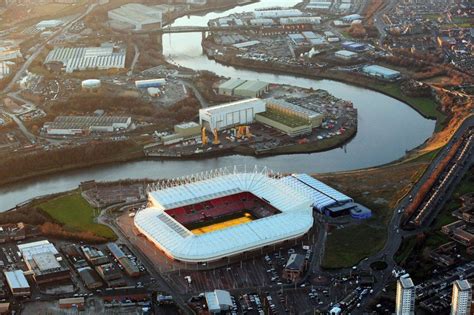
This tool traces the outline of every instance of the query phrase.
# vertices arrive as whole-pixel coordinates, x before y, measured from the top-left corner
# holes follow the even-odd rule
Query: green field
[[[116,239],[115,233],[108,227],[104,225],[95,223],[94,220],[98,214],[96,210],[90,206],[84,198],[77,192],[53,199],[39,205],[39,207],[50,215],[56,221],[64,225],[64,228],[73,231],[79,232],[88,231],[92,232],[98,236],[110,239]]]
[[[386,235],[386,228],[376,228],[366,224],[359,224],[336,230],[333,230],[327,239],[325,252],[321,266],[325,268],[335,269],[340,268],[350,267],[356,264],[363,259],[382,249],[385,243]]]

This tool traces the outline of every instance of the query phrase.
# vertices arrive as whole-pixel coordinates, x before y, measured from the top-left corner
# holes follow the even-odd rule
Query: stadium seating
[[[188,205],[167,210],[165,211],[178,222],[185,225],[205,220],[217,219],[217,218],[239,212],[248,211],[258,218],[269,216],[279,211],[264,201],[255,196],[249,192],[243,192],[241,193],[235,194],[197,203],[192,205]]]

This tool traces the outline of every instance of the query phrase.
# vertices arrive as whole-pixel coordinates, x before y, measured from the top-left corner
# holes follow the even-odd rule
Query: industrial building
[[[208,309],[209,313],[214,314],[220,314],[223,312],[229,311],[233,306],[231,296],[229,292],[224,290],[217,290],[217,289],[211,292],[205,292],[204,295]]]
[[[314,209],[319,212],[332,217],[337,217],[346,215],[350,215],[354,218],[359,219],[365,219],[370,218],[372,214],[370,210],[362,206],[355,203],[353,199],[340,192],[320,181],[306,174],[295,174],[281,178],[282,182],[305,195],[312,200]]]
[[[346,50],[340,50],[336,52],[335,53],[335,57],[346,60],[351,60],[357,57],[359,55],[355,52],[353,52]]]
[[[55,118],[54,122],[46,122],[43,127],[43,128],[48,135],[57,136],[70,136],[85,135],[96,132],[98,133],[107,132],[113,132],[128,129],[131,125],[131,117],[101,116],[102,117],[92,116],[59,116]]]
[[[101,86],[101,81],[98,79],[88,79],[82,81],[81,84],[82,89],[85,90],[89,91],[98,90]]]
[[[157,79],[139,80],[135,81],[135,84],[136,88],[140,88],[161,87],[166,84],[166,79],[162,78]]]
[[[367,75],[388,80],[395,80],[399,79],[401,75],[399,71],[397,71],[384,67],[376,65],[371,65],[367,66],[364,66],[362,70]]]
[[[168,145],[181,142],[182,141],[192,139],[198,139],[201,135],[201,125],[195,122],[184,122],[174,126],[174,133],[160,137],[163,144]]]
[[[76,269],[79,275],[79,276],[86,287],[90,290],[94,290],[99,288],[103,286],[103,284],[99,276],[95,270],[88,266],[86,267]]]
[[[14,297],[19,297],[30,296],[31,294],[31,290],[27,280],[22,270],[16,270],[12,271],[5,271],[4,273],[6,280],[11,292]]]
[[[279,23],[283,26],[298,25],[302,26],[303,25],[317,25],[321,24],[321,17],[289,17],[285,18],[280,18]]]
[[[154,29],[161,29],[163,20],[162,15],[163,15],[163,11],[157,7],[147,6],[137,3],[128,3],[118,8],[108,11],[108,18],[113,22],[117,22],[123,24],[136,31]]]
[[[290,17],[294,17],[303,16],[304,14],[300,10],[294,9],[283,9],[279,10],[258,10],[253,13],[256,19],[257,18],[275,18]]]
[[[19,250],[37,285],[52,283],[68,280],[70,279],[70,274],[68,266],[53,244],[46,240],[33,242],[18,245]]]
[[[367,49],[366,45],[362,43],[358,43],[350,41],[346,41],[342,43],[342,46],[345,51],[346,50],[354,52],[361,52]]]
[[[54,28],[59,26],[63,24],[63,21],[59,20],[43,20],[36,24],[35,28],[38,30],[42,31],[50,28]]]
[[[415,293],[416,289],[411,278],[406,274],[401,276],[397,281],[396,302],[396,306],[395,315],[415,315]]]
[[[269,84],[268,83],[256,80],[229,79],[225,82],[219,85],[218,89],[218,93],[222,95],[232,96],[247,97],[261,97],[268,89]]]
[[[306,6],[307,9],[314,10],[328,10],[330,9],[332,5],[334,0],[310,0],[308,4]]]
[[[253,122],[257,113],[263,113],[266,109],[265,101],[257,98],[252,98],[220,105],[201,109],[199,111],[199,120],[201,125],[212,131],[215,129],[220,130],[228,128],[237,125],[249,124]]]
[[[271,99],[266,99],[266,108],[275,110],[290,116],[298,117],[308,121],[311,124],[312,128],[320,127],[324,119],[324,115],[294,104],[293,104],[281,99],[269,98]]]
[[[246,82],[246,80],[236,79],[238,78],[232,78],[234,79],[230,79],[219,85],[218,89],[218,93],[222,95],[233,96],[234,94],[234,90],[239,86]]]
[[[110,261],[107,255],[106,255],[101,251],[95,248],[88,246],[81,246],[81,250],[82,250],[86,259],[91,265],[96,266],[104,264],[111,262]]]
[[[107,246],[108,249],[112,254],[117,261],[121,264],[128,276],[135,277],[139,276],[140,274],[139,268],[138,268],[136,264],[133,263],[129,257],[127,257],[117,244],[113,243],[109,243]]]
[[[234,89],[234,94],[235,96],[244,97],[261,97],[266,91],[267,93],[268,86],[269,84],[265,82],[252,80],[249,80]]]
[[[222,170],[193,175],[181,185],[172,187],[160,186],[150,187],[148,198],[150,207],[136,213],[134,220],[135,226],[141,234],[172,259],[190,263],[194,263],[215,261],[283,242],[287,240],[299,238],[307,233],[313,225],[312,202],[309,198],[279,180],[269,176],[268,171],[248,170],[238,170],[235,166],[234,170]],[[224,226],[214,227],[208,230],[192,229],[204,218],[212,227],[212,220],[231,215],[242,214],[242,218],[230,227]],[[245,211],[250,211],[254,214],[243,215]]]
[[[121,69],[125,69],[126,53],[126,48],[120,48],[116,49],[110,45],[104,45],[101,47],[57,47],[50,51],[43,64],[47,64],[61,62],[67,74],[75,71],[96,70]]]
[[[470,315],[471,313],[472,293],[472,289],[471,285],[468,280],[458,280],[454,281],[453,285],[451,305],[451,315]]]

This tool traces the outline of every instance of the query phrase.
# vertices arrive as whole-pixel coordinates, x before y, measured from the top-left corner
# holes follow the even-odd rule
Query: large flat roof
[[[246,99],[228,103],[223,104],[211,107],[200,109],[200,112],[206,112],[210,114],[213,114],[234,107],[244,106],[246,105],[250,106],[256,103],[265,104],[264,100],[257,98],[249,98],[251,99]]]
[[[23,273],[23,271],[19,270],[16,270],[12,271],[7,271],[4,273],[8,284],[11,289],[25,289],[30,287]]]
[[[135,224],[139,231],[169,256],[178,260],[190,262],[201,262],[217,260],[229,256],[257,249],[264,246],[273,244],[304,235],[313,226],[312,201],[307,197],[278,180],[256,172],[237,172],[187,184],[151,192],[148,197],[153,206],[137,213],[135,217]],[[218,230],[203,234],[195,235],[165,212],[165,210],[196,203],[245,191],[247,191],[266,201],[282,212],[274,215],[224,229]]]

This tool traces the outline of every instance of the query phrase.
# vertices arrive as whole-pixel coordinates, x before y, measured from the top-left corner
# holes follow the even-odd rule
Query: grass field
[[[386,231],[384,227],[377,228],[367,224],[360,224],[333,231],[329,234],[327,238],[325,254],[321,266],[324,268],[328,268],[335,269],[353,266],[363,259],[382,249],[385,243],[386,236],[385,238]]]
[[[423,173],[432,158],[431,154],[420,157],[409,162],[390,165],[374,169],[332,174],[325,174],[316,177],[352,197],[358,202],[363,204],[373,211],[373,218],[361,224],[331,231],[328,237],[322,265],[328,268],[347,267],[353,266],[366,257],[374,254],[383,247],[387,236],[387,226],[398,201],[418,179]]]
[[[89,205],[85,199],[77,192],[51,200],[39,205],[39,207],[50,215],[54,219],[63,225],[67,229],[80,232],[84,231],[88,231],[92,232],[98,236],[107,238],[108,239],[116,239],[115,233],[108,227],[104,225],[95,223],[94,220],[97,215],[97,211]]]
[[[220,222],[206,226],[205,226],[191,230],[192,234],[199,235],[219,230],[228,228],[230,227],[239,225],[253,221],[251,214],[247,213],[246,212],[243,216],[225,221],[224,222]]]

